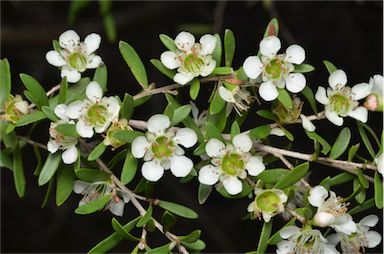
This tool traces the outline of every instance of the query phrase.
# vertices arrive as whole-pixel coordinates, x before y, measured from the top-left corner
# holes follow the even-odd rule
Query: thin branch
[[[16,137],[19,139],[26,141],[27,143],[33,145],[33,146],[37,146],[43,149],[48,150],[47,146],[38,142],[34,141],[27,137],[17,135]]]

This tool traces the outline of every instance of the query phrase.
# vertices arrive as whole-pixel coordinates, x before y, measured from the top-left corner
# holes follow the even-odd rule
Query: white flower
[[[228,86],[221,85],[218,89],[219,94],[222,99],[227,102],[235,108],[236,112],[240,115],[242,115],[240,111],[247,111],[253,99],[250,92],[244,87],[242,87],[239,85],[232,85],[227,83],[229,82],[225,82]]]
[[[102,60],[100,56],[93,54],[99,47],[101,41],[101,37],[97,34],[93,33],[88,35],[84,40],[84,42],[80,42],[80,37],[76,32],[72,30],[68,30],[60,35],[59,39],[60,51],[50,50],[46,55],[46,60],[51,64],[57,67],[61,67],[61,78],[66,77],[68,82],[75,83],[81,79],[81,73],[88,69],[92,69],[96,68],[101,64]]]
[[[72,123],[74,122],[69,120],[65,113],[67,106],[64,104],[60,104],[55,107],[54,113],[61,119],[57,122],[51,122],[49,130],[50,140],[47,145],[47,148],[50,153],[54,153],[59,150],[65,150],[62,154],[62,159],[65,164],[72,164],[77,160],[78,156],[78,151],[76,146],[78,142],[76,137],[69,136],[65,136],[59,132],[55,129],[59,124],[68,123]]]
[[[265,168],[262,158],[259,156],[252,156],[249,152],[253,146],[252,141],[248,135],[243,133],[244,134],[239,134],[233,137],[232,143],[225,144],[219,140],[214,138],[209,140],[204,148],[207,154],[211,159],[211,163],[205,166],[200,169],[198,178],[201,183],[208,185],[213,185],[220,180],[222,183],[226,191],[231,195],[235,195],[241,192],[243,187],[242,182],[238,179],[246,179],[247,173],[252,176],[256,176],[262,172]]]
[[[300,115],[302,121],[302,125],[304,129],[310,132],[314,132],[316,128],[314,125],[305,115],[301,114]]]
[[[86,93],[87,99],[80,101],[76,101],[69,104],[66,110],[66,115],[71,119],[77,119],[76,130],[81,137],[86,138],[90,138],[93,136],[94,132],[99,133],[103,133],[109,126],[113,120],[117,118],[119,113],[120,107],[119,103],[115,97],[102,97],[102,89],[96,81],[91,81],[88,85],[86,89]]]
[[[351,235],[344,234],[343,232],[338,232],[329,236],[328,235],[328,240],[336,245],[340,243],[343,253],[364,253],[366,248],[375,248],[381,241],[381,235],[377,232],[369,229],[377,224],[379,220],[376,215],[369,215],[362,219],[359,223],[356,223],[357,228],[356,232]]]
[[[286,195],[282,190],[278,189],[268,189],[264,190],[256,187],[255,192],[255,200],[248,205],[247,211],[253,213],[257,217],[262,216],[265,222],[269,222],[273,216],[281,213],[285,210],[284,206],[288,199]]]
[[[288,226],[281,229],[279,233],[282,238],[287,240],[280,241],[277,245],[276,254],[305,254],[309,253],[316,254],[335,254],[340,253],[335,249],[335,245],[330,243],[324,238],[319,230],[311,229],[302,229],[295,226]]]
[[[137,137],[132,143],[132,155],[136,158],[144,158],[144,163],[142,166],[142,173],[144,178],[150,181],[157,182],[163,175],[165,170],[170,169],[173,175],[177,177],[185,177],[190,173],[193,167],[193,161],[185,156],[184,155],[184,151],[180,146],[180,145],[186,148],[189,148],[195,145],[197,141],[197,135],[191,128],[184,128],[178,129],[174,128],[170,128],[170,120],[166,115],[158,114],[150,117],[147,123],[147,127],[148,131],[146,135]]]
[[[331,191],[326,190],[323,186],[316,186],[311,189],[308,198],[309,203],[313,206],[317,207],[317,211],[314,217],[314,222],[317,226],[324,227],[331,226],[337,230],[349,235],[356,231],[356,225],[349,214],[346,214],[347,211],[346,204],[341,202],[341,198],[337,197],[335,193]]]
[[[189,82],[195,77],[201,76],[205,77],[212,73],[212,72],[216,66],[216,61],[211,58],[216,44],[216,37],[212,35],[208,34],[201,37],[199,43],[195,43],[195,37],[190,33],[184,31],[179,33],[175,39],[175,43],[177,47],[177,51],[166,51],[162,53],[160,59],[164,66],[169,69],[177,69],[178,73],[174,76],[173,80],[179,84],[184,85]]]
[[[111,213],[117,216],[122,216],[124,209],[124,205],[130,201],[128,194],[117,189],[112,186],[109,182],[103,181],[91,183],[85,182],[80,180],[76,180],[73,189],[75,193],[84,195],[84,197],[80,200],[79,205],[80,206],[84,205],[106,195],[111,194],[111,199],[105,207],[110,210]]]
[[[383,152],[381,153],[374,159],[374,163],[375,163],[377,167],[377,171],[381,174],[384,175],[384,154]]]
[[[280,39],[275,36],[271,36],[262,40],[259,45],[260,49],[261,57],[255,56],[251,56],[246,59],[243,65],[244,70],[247,76],[251,79],[257,79],[261,74],[262,82],[259,88],[259,95],[266,101],[274,101],[278,96],[278,92],[277,88],[282,88],[286,87],[289,92],[296,93],[302,91],[306,85],[306,80],[303,74],[299,73],[294,73],[294,64],[300,64],[304,62],[305,58],[305,50],[300,46],[295,44],[288,47],[284,54],[277,54],[281,47]]]
[[[366,97],[371,93],[372,85],[365,83],[359,83],[351,88],[347,86],[347,76],[343,70],[337,70],[330,74],[328,81],[330,86],[326,91],[324,87],[319,87],[315,95],[316,100],[325,106],[325,115],[327,119],[337,126],[343,126],[343,117],[349,116],[360,121],[365,123],[367,121],[368,113],[367,109],[359,105],[358,101]]]
[[[378,111],[382,112],[384,107],[383,100],[383,96],[384,96],[383,92],[384,88],[384,80],[382,75],[374,75],[371,79],[370,77],[369,83],[372,87],[372,91],[370,95],[366,97],[366,101],[364,105],[366,108],[372,111]]]
[[[4,110],[4,114],[0,114],[0,120],[10,121],[10,122],[14,123],[21,118],[29,113],[29,105],[27,101],[23,100],[23,99],[20,95],[16,94],[15,96],[11,95],[8,95],[8,100],[3,103],[2,108]]]

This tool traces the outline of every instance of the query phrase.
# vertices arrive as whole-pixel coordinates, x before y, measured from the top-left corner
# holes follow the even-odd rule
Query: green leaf
[[[1,149],[0,152],[0,167],[9,168],[7,169],[13,170],[13,159],[10,153],[7,150],[9,149]],[[12,153],[14,153],[13,151],[12,149]]]
[[[299,73],[306,73],[311,72],[315,70],[315,67],[309,64],[298,64],[300,65],[295,65],[294,72]]]
[[[41,120],[46,118],[46,115],[41,111],[35,111],[31,113],[28,113],[30,114],[24,116],[16,121],[15,126],[17,126],[18,127],[27,125]]]
[[[20,74],[20,77],[24,85],[27,89],[30,94],[31,94],[32,98],[31,97],[33,103],[34,103],[40,108],[45,105],[48,105],[48,98],[44,89],[40,84],[38,84],[40,83],[31,76],[26,74]]]
[[[198,218],[198,214],[191,209],[182,205],[166,201],[161,200],[158,205],[162,208],[176,215],[186,218],[192,219],[196,219]]]
[[[232,66],[232,61],[234,56],[236,43],[235,44],[235,39],[234,35],[232,31],[226,28],[224,38],[225,57],[225,66],[229,67]]]
[[[170,253],[169,247],[170,249],[170,243],[166,244],[165,245],[154,248],[144,253],[147,254],[166,254]]]
[[[266,119],[272,120],[273,121],[277,121],[278,119],[271,111],[262,109],[260,110],[259,110],[255,113],[262,117]]]
[[[280,231],[284,228],[288,226],[291,226],[295,224],[296,218],[293,218],[285,224],[282,228],[273,234],[270,238],[267,243],[270,245],[275,245],[281,241],[283,240],[280,235]]]
[[[192,80],[190,87],[189,93],[192,100],[195,100],[197,97],[199,93],[200,89],[200,80],[197,78],[196,78]]]
[[[355,175],[354,175],[350,173],[344,172],[335,176],[330,179],[330,186],[334,186],[342,184],[352,180],[355,178]]]
[[[258,139],[256,140],[264,139],[268,137],[271,131],[271,129],[269,125],[261,125],[263,126],[259,126],[251,130],[250,131],[249,135],[251,138],[252,139]]]
[[[294,184],[299,181],[307,174],[309,167],[309,163],[307,162],[297,166],[292,170],[281,180],[275,184],[274,188],[283,189],[284,189]]]
[[[121,117],[121,118],[130,119],[134,110],[134,100],[132,96],[130,94],[126,93],[125,93],[123,102],[122,102],[120,111]]]
[[[321,152],[326,155],[331,149],[331,147],[327,141],[319,135],[317,133],[313,132],[305,131],[305,132],[310,139],[314,140],[314,141],[319,143],[322,147],[322,148]]]
[[[365,200],[366,196],[366,192],[363,186],[359,183],[358,179],[354,179],[353,184],[353,189],[354,191],[350,196],[343,200],[343,201],[347,202],[352,198],[354,197],[356,201],[360,204],[362,204]]]
[[[221,140],[223,140],[221,132],[212,124],[208,122],[206,122],[205,127],[206,132],[207,136],[208,139],[215,138]]]
[[[103,20],[104,30],[106,34],[109,41],[111,42],[115,42],[116,40],[117,35],[116,26],[113,16],[111,13],[109,13],[103,16]],[[99,3],[104,2],[105,0],[103,1],[99,1]]]
[[[49,154],[41,170],[38,180],[38,185],[41,186],[47,183],[53,176],[58,168],[59,165],[61,161],[61,154],[57,152],[53,154]]]
[[[171,51],[175,51],[177,50],[177,46],[175,44],[174,40],[168,36],[164,34],[160,34],[159,37],[161,41],[167,49]]]
[[[176,217],[172,214],[167,211],[165,211],[162,216],[161,219],[161,224],[163,225],[163,229],[165,233],[166,232],[170,230],[176,222]]]
[[[106,149],[106,147],[103,141],[102,141],[89,153],[88,157],[88,161],[93,161],[97,159],[103,154]]]
[[[382,178],[378,172],[376,170],[374,177],[374,192],[375,204],[378,209],[382,209],[383,207],[383,187]]]
[[[275,169],[271,169],[265,170],[256,177],[267,184],[274,184],[283,179],[290,171],[291,170],[281,168],[277,168]]]
[[[191,243],[195,242],[200,238],[201,234],[201,230],[195,230],[189,234],[185,236],[180,236],[179,239],[185,242]]]
[[[190,243],[182,241],[182,243],[185,247],[189,249],[198,251],[202,250],[206,248],[206,244],[201,240],[200,239],[193,243]]]
[[[351,133],[348,127],[344,127],[340,132],[330,152],[330,156],[329,157],[333,159],[336,159],[342,155],[347,148],[349,144],[351,136]]]
[[[171,121],[171,125],[174,126],[178,124],[184,120],[190,113],[192,108],[191,109],[191,105],[184,105],[178,108],[174,111],[173,116]]]
[[[136,226],[138,227],[142,227],[145,226],[152,217],[153,208],[150,204],[146,212],[138,222]]]
[[[272,230],[272,220],[269,222],[264,222],[260,237],[258,244],[257,253],[260,254],[264,254],[267,249],[268,245],[268,241],[270,238]]]
[[[3,105],[4,102],[8,100],[8,95],[10,94],[11,90],[11,75],[9,63],[7,59],[1,59],[0,62],[0,105]]]
[[[240,128],[237,122],[235,121],[234,121],[231,126],[230,135],[231,133],[232,140],[233,138],[233,137],[239,134],[240,134]]]
[[[166,76],[170,78],[171,79],[173,79],[176,74],[176,72],[167,68],[162,64],[160,60],[155,59],[151,59],[150,62],[162,73]]]
[[[278,95],[277,99],[288,109],[292,109],[293,105],[292,103],[292,99],[288,92],[284,89],[282,89],[278,88]]]
[[[263,38],[265,38],[273,35],[277,36],[279,31],[279,27],[278,20],[275,18],[273,18],[268,24],[265,32]]]
[[[330,74],[338,69],[337,68],[333,63],[330,62],[330,61],[324,60],[323,62],[326,68]]]
[[[216,66],[220,66],[221,65],[222,51],[222,44],[220,36],[217,34],[213,35],[216,37],[216,45],[212,54],[212,58],[216,61]]]
[[[369,183],[367,179],[365,177],[361,169],[358,168],[357,170],[356,168],[358,179],[362,187],[366,189],[369,187]]]
[[[128,130],[122,130],[124,131],[119,131],[114,133],[114,137],[126,143],[132,143],[135,138],[139,136],[143,136],[144,134],[138,131]]]
[[[363,125],[359,122],[357,122],[358,130],[361,138],[367,150],[373,159],[374,157],[375,159],[375,152],[369,139],[364,129]]]
[[[48,183],[48,185],[43,201],[41,205],[41,208],[43,208],[47,206],[52,190],[54,181],[53,177]]]
[[[355,155],[359,149],[360,147],[360,143],[358,143],[358,144],[351,146],[348,152],[348,161],[352,161]]]
[[[77,137],[79,136],[76,130],[76,125],[74,124],[68,123],[64,123],[56,126],[55,129],[63,135],[66,136]]]
[[[53,39],[52,44],[54,50],[59,52],[61,49],[60,45],[58,40],[54,40]]]
[[[223,132],[226,126],[227,118],[227,112],[225,106],[219,113],[212,115],[213,114],[208,114],[207,122],[211,123],[213,125],[221,132]]]
[[[61,206],[68,198],[72,192],[74,184],[75,176],[74,170],[72,165],[67,165],[63,164],[58,171],[57,175],[56,196],[56,202],[57,206]]]
[[[86,214],[90,214],[100,210],[104,208],[107,203],[111,200],[112,196],[112,194],[108,194],[100,197],[90,202],[80,206],[77,209],[76,207],[75,213],[78,214],[84,215]]]
[[[90,183],[95,182],[102,181],[106,181],[110,179],[110,175],[107,173],[98,169],[86,168],[82,168],[75,170],[75,172],[76,175],[79,179]]]
[[[309,86],[305,86],[305,87],[301,92],[305,98],[306,98],[310,105],[312,109],[316,114],[318,113],[317,106],[317,105],[314,94],[312,90]]]
[[[148,80],[145,68],[140,58],[132,46],[131,46],[127,43],[123,41],[119,41],[119,48],[122,55],[125,61],[131,70],[131,71],[135,78],[138,82],[143,88],[147,88],[148,86]]]
[[[361,122],[359,122],[360,125],[369,132],[376,142],[376,143],[380,148],[380,141],[377,136],[376,134],[371,127],[368,126],[368,125]]]
[[[93,77],[93,81],[95,81],[99,84],[102,89],[102,90],[104,93],[107,89],[108,75],[107,68],[105,64],[102,64],[104,65],[98,67],[95,72]]]
[[[136,241],[140,240],[139,238],[135,237],[125,230],[123,226],[114,218],[112,218],[111,223],[113,228],[116,233],[124,239],[131,241]]]
[[[225,102],[221,97],[218,92],[219,91],[216,91],[212,100],[210,104],[210,113],[212,114],[216,114],[220,112],[225,106]]]
[[[200,205],[204,204],[208,198],[212,191],[212,187],[211,185],[207,185],[199,183],[198,194],[198,200]]]
[[[69,24],[74,24],[78,15],[78,14],[80,11],[88,6],[90,2],[89,0],[72,0],[70,3],[68,14],[68,20]]]
[[[375,202],[374,198],[367,200],[363,203],[359,205],[348,211],[349,214],[352,215],[363,212],[375,206]]]
[[[228,75],[233,73],[234,72],[232,68],[233,67],[217,67],[212,71],[211,75]]]
[[[12,167],[13,169],[13,174],[16,192],[21,199],[24,196],[25,192],[25,185],[26,183],[24,173],[22,157],[20,148],[18,144],[17,144],[14,150],[13,163]]]
[[[60,84],[60,88],[58,98],[58,103],[61,104],[66,102],[67,95],[68,85],[66,77],[64,77],[61,82]]]
[[[123,166],[121,174],[121,182],[125,185],[129,183],[133,180],[136,173],[137,169],[138,162],[136,158],[133,157],[129,149],[127,152],[127,153]]]

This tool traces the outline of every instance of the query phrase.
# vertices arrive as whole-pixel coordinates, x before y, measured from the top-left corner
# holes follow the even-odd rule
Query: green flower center
[[[271,79],[275,80],[279,80],[286,71],[285,63],[282,59],[278,58],[274,58],[266,64],[265,69],[265,71]]]
[[[241,170],[245,170],[244,169],[245,164],[240,154],[236,153],[227,153],[223,158],[221,162],[221,168],[225,173],[229,175],[234,176],[238,175]]]
[[[87,61],[87,57],[83,54],[79,52],[74,52],[69,56],[68,60],[71,67],[79,71],[84,71],[86,68]]]
[[[259,209],[263,212],[273,213],[277,212],[281,201],[280,202],[280,198],[275,192],[271,191],[264,191],[264,192],[256,196],[256,202]]]
[[[351,102],[349,97],[345,94],[341,92],[335,94],[330,97],[330,103],[329,103],[332,110],[340,115],[345,115],[350,111],[351,107]]]
[[[168,158],[172,156],[175,148],[175,143],[170,138],[163,136],[156,138],[156,140],[152,143],[152,147],[151,148],[155,158],[159,159]]]
[[[193,73],[200,72],[204,66],[204,59],[196,54],[191,53],[186,56],[183,63],[184,70],[190,73]]]
[[[94,126],[103,125],[107,120],[108,115],[108,111],[106,107],[104,105],[100,104],[94,104],[88,109],[86,117],[89,123]]]

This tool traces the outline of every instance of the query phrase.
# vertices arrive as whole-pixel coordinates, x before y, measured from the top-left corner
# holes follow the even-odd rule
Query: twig
[[[32,145],[37,146],[43,149],[48,150],[47,146],[38,142],[34,141],[27,137],[17,135],[16,137],[19,139],[21,139]]]

